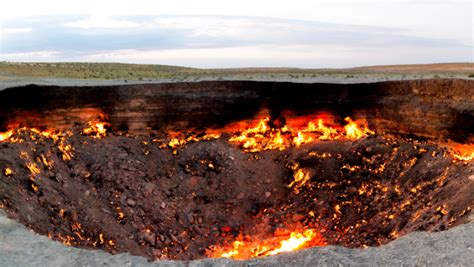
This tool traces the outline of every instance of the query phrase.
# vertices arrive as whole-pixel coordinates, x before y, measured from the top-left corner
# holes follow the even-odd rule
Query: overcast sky
[[[363,1],[323,0],[304,0],[278,1],[254,0],[184,1],[178,0],[156,1],[136,0],[130,1],[112,0],[51,0],[33,1],[16,0],[2,2],[0,9],[0,61],[72,61],[142,63],[177,65],[196,67],[299,67],[310,68],[397,64],[449,62],[473,62],[473,0],[367,0]]]

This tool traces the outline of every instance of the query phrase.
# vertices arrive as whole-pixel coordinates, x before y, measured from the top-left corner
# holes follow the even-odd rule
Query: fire
[[[297,164],[292,167],[293,171],[294,169],[293,181],[287,186],[290,188],[294,188],[295,193],[298,194],[301,187],[303,187],[310,178],[311,178],[309,174],[306,170],[302,169],[301,170]]]
[[[65,141],[63,141],[58,145],[58,149],[62,152],[62,157],[64,161],[68,161],[72,159],[74,157],[73,150],[74,150],[72,146],[70,144],[66,144]]]
[[[221,137],[221,134],[217,133],[211,133],[198,137],[193,135],[183,138],[176,137],[179,135],[178,133],[171,133],[174,137],[166,144],[162,147],[170,146],[168,147],[175,149],[181,146],[183,146],[191,142],[197,142],[207,140],[217,139]]]
[[[306,128],[300,131],[297,131],[296,136],[293,140],[293,144],[298,147],[303,144],[314,142],[315,138],[319,140],[324,140],[337,139],[341,137],[338,135],[338,131],[334,128],[326,126],[322,118],[317,120],[317,127],[314,121],[309,121]],[[317,133],[317,137],[315,136]]]
[[[311,229],[307,229],[302,233],[298,233],[292,232],[289,239],[281,241],[280,243],[280,247],[276,249],[270,251],[265,255],[275,255],[284,252],[288,252],[293,251],[297,249],[299,249],[304,246],[304,244],[316,237],[316,233],[315,231]]]
[[[108,123],[102,122],[88,122],[89,127],[86,128],[82,130],[82,134],[85,135],[95,138],[99,139],[105,137],[107,134],[106,126],[107,128],[109,125]]]
[[[349,118],[345,118],[348,123],[344,128],[328,126],[324,119],[320,118],[314,121],[309,121],[305,127],[295,127],[287,125],[282,125],[279,127],[274,127],[270,126],[270,117],[265,117],[257,122],[255,126],[250,126],[245,129],[236,131],[231,136],[228,141],[239,145],[247,152],[257,152],[265,150],[284,150],[292,146],[300,147],[299,146],[319,140],[335,140],[343,138],[350,139],[354,139],[361,138],[374,132],[369,130],[364,124],[353,121]],[[24,127],[10,130],[0,134],[0,141],[19,142],[23,142],[22,138],[17,135],[22,134],[29,134],[30,139],[34,141],[42,137],[50,139],[58,143],[58,149],[63,153],[63,160],[72,160],[74,148],[66,142],[67,137],[72,136],[72,132],[68,131],[50,130],[41,131],[35,128],[28,128]],[[226,130],[214,130],[210,129],[203,136],[190,135],[183,138],[176,134],[169,133],[175,136],[159,147],[163,148],[168,147],[173,149],[175,154],[177,148],[191,142],[196,142],[220,138],[222,134]],[[93,138],[100,139],[107,136],[107,130],[110,124],[102,121],[88,121],[86,127],[82,129],[80,133]]]
[[[321,140],[328,140],[332,138],[338,134],[338,131],[334,128],[326,126],[323,120],[324,119],[318,119],[317,126],[317,128],[314,123],[315,122],[310,122],[308,123],[308,127],[303,131],[306,132],[318,132],[321,134],[318,139]]]
[[[470,152],[472,153],[467,154],[469,153],[456,154],[456,153],[452,155],[456,158],[456,159],[464,161],[470,161],[474,159],[474,152]]]
[[[455,145],[451,145],[451,150],[453,157],[457,159],[457,160],[466,161],[470,161],[474,159],[474,145],[472,144],[453,144]]]
[[[348,117],[346,117],[345,120],[348,124],[344,126],[345,133],[348,138],[351,139],[359,139],[365,136],[370,134],[374,134],[374,132],[369,129],[365,126],[365,123],[361,123],[360,125],[353,121]]]
[[[291,127],[286,125],[280,128],[269,127],[270,118],[266,117],[258,122],[256,126],[236,132],[228,141],[236,143],[242,147],[246,152],[258,152],[264,150],[283,150],[291,146],[299,147],[304,144],[310,143],[316,140],[358,139],[375,133],[367,128],[366,121],[354,121],[348,117],[344,120],[348,123],[341,129],[335,128],[326,125],[324,119],[320,118],[316,121],[309,121],[305,128]]]
[[[285,140],[284,140],[280,131],[277,131],[276,134],[270,133],[270,138],[265,148],[267,150],[277,149],[280,150],[284,150],[285,148],[284,144]]]
[[[256,152],[264,150],[282,150],[292,147],[299,147],[307,143],[329,140],[354,140],[374,134],[364,121],[345,118],[346,125],[340,126],[323,118],[307,118],[298,125],[292,124],[274,126],[267,117],[257,122],[254,126],[223,134],[189,135],[184,138],[177,136],[157,140],[162,143],[160,147],[174,150],[191,142],[196,142],[230,136],[227,140],[239,146],[247,152]],[[52,159],[59,155],[65,162],[74,159],[76,151],[73,145],[90,138],[100,139],[107,137],[110,124],[103,122],[88,122],[86,128],[77,128],[73,131],[47,130],[43,131],[35,128],[19,128],[0,134],[0,142],[25,142],[21,147],[32,144],[30,141],[40,145],[47,141],[51,151],[38,150],[32,145],[30,151],[21,152],[20,157],[25,162],[21,169],[15,169],[15,175],[19,176],[24,168],[30,172],[31,188],[40,195],[40,190],[49,184],[41,182],[49,178],[49,171],[60,166],[60,162],[53,163]],[[212,246],[208,252],[208,256],[241,259],[274,255],[313,246],[326,245],[326,241],[318,230],[312,228],[322,218],[315,203],[311,211],[303,210],[294,213],[298,218],[289,217],[294,221],[302,224],[298,227],[285,230],[285,235],[277,234],[269,237],[264,235],[265,231],[254,231],[251,236],[240,234],[237,238],[233,237],[222,245]],[[300,165],[296,163],[289,164],[292,180],[285,186],[291,191],[304,201],[316,202],[321,200],[309,198],[304,189],[308,188],[317,193],[316,189],[336,187],[337,183],[332,181],[318,182],[324,176],[310,167],[311,161],[301,161]],[[431,184],[421,183],[408,189],[397,185],[392,186],[374,181],[354,186],[346,194],[363,197],[390,192],[400,195],[406,190],[415,195]],[[74,222],[71,229],[73,236],[56,236],[67,245],[83,244],[80,241],[93,242],[94,246],[115,246],[114,241],[108,240],[103,233],[97,233],[87,238],[88,233],[82,230],[80,223]],[[347,208],[352,201],[345,201],[331,204],[322,214],[329,212],[328,218],[335,221],[352,214]],[[472,160],[474,156],[474,147],[469,145],[455,147],[451,150],[455,158],[461,160]],[[304,153],[313,158],[331,158],[338,159],[343,156],[336,151],[331,153],[316,151],[309,152],[305,147]],[[364,166],[344,163],[340,168],[344,174],[362,172],[367,172]],[[116,221],[120,224],[126,223],[128,218],[120,207],[116,207]],[[387,167],[384,162],[367,169],[373,174],[382,174]],[[400,210],[416,209],[413,200],[408,200],[395,207]],[[410,169],[416,163],[417,157],[409,157],[402,165]],[[282,220],[265,220],[262,224],[273,227],[282,225]],[[449,209],[442,204],[435,209],[440,215],[449,215]],[[399,214],[395,210],[383,214],[387,220],[395,220]],[[205,160],[199,162],[211,169],[218,169],[218,164]],[[2,170],[3,175],[7,177],[13,176],[13,169],[7,168]],[[62,208],[58,214],[65,220],[68,216]],[[230,231],[222,231],[222,237],[231,237]],[[145,141],[140,142],[145,146],[152,144],[145,136]],[[92,176],[90,172],[82,172],[86,179]],[[358,222],[355,227],[368,223],[364,220]],[[333,191],[335,196],[341,196],[340,191]],[[400,234],[395,231],[389,235],[394,237]],[[70,138],[75,132],[80,138]],[[427,153],[427,149],[419,149],[420,153]],[[294,212],[282,208],[279,212]],[[441,186],[442,178],[435,182]],[[263,210],[264,215],[273,213],[267,211]],[[331,242],[330,235],[326,234],[327,239]],[[350,231],[346,228],[340,231]],[[363,159],[371,162],[370,158]],[[77,152],[81,151],[78,145]],[[194,223],[195,218],[191,217]]]
[[[220,255],[220,257],[225,258],[233,258],[239,255],[239,250],[243,248],[245,245],[246,244],[242,241],[234,241],[232,245],[233,246],[233,250],[229,251],[230,252],[225,252]]]
[[[238,135],[233,135],[228,141],[240,144],[246,151],[251,152],[257,152],[263,150],[268,150],[272,149],[285,150],[285,141],[282,135],[282,129],[273,129],[267,124],[271,118],[267,117],[260,120],[256,126],[243,131]]]
[[[310,136],[304,136],[303,133],[299,132],[298,132],[296,137],[293,139],[293,143],[298,147],[303,144],[312,142],[313,140],[314,139]]]
[[[2,172],[4,176],[8,177],[12,177],[13,176],[13,172],[11,168],[5,168]]]
[[[12,136],[14,132],[11,130],[8,131],[3,133],[0,133],[0,142],[6,141],[8,139]]]
[[[24,139],[18,135],[27,135],[32,141],[36,141],[41,138],[51,139],[55,142],[57,141],[66,134],[70,135],[69,131],[64,132],[55,130],[46,130],[42,131],[35,128],[22,127],[20,128],[13,129],[4,133],[0,133],[0,141],[14,143],[20,143],[24,141]]]
[[[43,164],[47,169],[52,170],[54,165],[54,161],[51,160],[47,158],[48,157],[44,155],[40,155],[39,157],[38,155],[37,161]]]
[[[34,128],[20,127],[22,128],[12,129],[4,133],[0,133],[0,142],[21,143],[25,142],[28,138],[32,141],[37,142],[45,139],[49,139],[56,143],[58,150],[61,152],[63,161],[70,161],[74,156],[74,149],[67,139],[75,134],[71,131],[61,131],[56,129],[40,130]],[[88,126],[81,131],[82,134],[98,139],[107,136],[107,131],[108,123],[102,122],[87,122]],[[38,162],[42,163],[46,168],[51,169],[54,162],[47,159],[44,155],[40,155],[37,160]],[[34,165],[27,168],[34,168]]]
[[[168,144],[171,148],[173,148],[184,145],[185,143],[186,145],[186,140],[184,139],[172,138]]]
[[[256,257],[260,257],[274,255],[281,253],[294,251],[311,246],[321,246],[326,245],[326,242],[319,232],[314,229],[307,229],[303,231],[295,231],[286,236],[288,238],[284,239],[274,237],[263,240],[256,240],[252,241],[238,240],[232,242],[231,248],[213,247],[208,256],[215,258],[230,258],[240,260]],[[244,239],[241,235],[239,238]]]
[[[26,163],[26,166],[31,173],[32,175],[36,175],[41,173],[40,169],[38,167],[35,163]]]

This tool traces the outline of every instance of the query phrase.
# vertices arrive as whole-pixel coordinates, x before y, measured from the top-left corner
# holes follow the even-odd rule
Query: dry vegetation
[[[251,79],[261,77],[280,78],[278,77],[290,78],[339,77],[345,79],[355,78],[362,75],[369,76],[385,76],[398,75],[403,79],[404,77],[421,78],[428,76],[435,78],[441,77],[445,78],[454,77],[474,77],[474,63],[455,63],[433,64],[379,66],[338,69],[310,69],[288,68],[245,68],[211,69],[201,69],[162,65],[125,64],[113,63],[32,63],[0,62],[0,74],[19,77],[51,77],[81,79],[130,80],[185,79],[209,76],[218,77],[240,77],[244,79]]]
[[[107,63],[22,63],[2,62],[0,65],[0,72],[17,76],[48,77],[79,78],[77,79],[121,79],[140,80],[146,78],[168,78],[177,75],[185,75],[190,72],[195,73],[199,71],[189,68],[160,65],[141,65],[129,64]]]

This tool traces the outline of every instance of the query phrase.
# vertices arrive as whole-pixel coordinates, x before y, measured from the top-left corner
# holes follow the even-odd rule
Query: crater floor
[[[65,246],[44,236],[36,234],[17,222],[7,218],[2,210],[0,210],[0,265],[8,267],[19,266],[137,266],[245,266],[251,264],[261,266],[274,266],[275,264],[297,266],[311,266],[324,264],[333,265],[384,265],[389,266],[412,265],[470,266],[474,260],[474,217],[469,224],[460,225],[446,231],[432,233],[424,232],[416,232],[400,238],[384,246],[364,249],[350,249],[336,246],[316,247],[290,253],[244,261],[236,261],[225,259],[207,259],[188,262],[174,261],[165,261],[149,262],[146,258],[134,256],[125,253],[112,255],[102,251],[81,249]]]
[[[416,230],[436,231],[444,230],[464,220],[473,201],[471,178],[472,164],[454,160],[446,151],[431,144],[408,140],[393,140],[374,135],[355,140],[320,141],[284,150],[272,150],[249,153],[226,141],[226,137],[189,143],[177,149],[155,143],[151,137],[133,137],[113,135],[98,139],[76,133],[56,140],[27,131],[18,135],[22,142],[4,143],[0,152],[0,169],[4,170],[0,184],[1,203],[10,217],[15,218],[36,232],[71,246],[101,249],[114,253],[126,252],[154,259],[169,259],[186,260],[224,256],[235,240],[245,244],[241,252],[255,250],[261,252],[233,257],[240,259],[273,254],[262,251],[263,245],[273,246],[294,232],[313,231],[314,237],[304,246],[339,245],[350,247],[379,246]]]

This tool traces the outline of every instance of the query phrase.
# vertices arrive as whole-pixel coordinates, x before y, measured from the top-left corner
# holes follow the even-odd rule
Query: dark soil
[[[164,258],[185,260],[204,258],[210,246],[229,243],[239,234],[268,238],[283,230],[291,230],[310,227],[319,229],[328,244],[356,247],[382,245],[400,236],[416,230],[440,231],[461,222],[474,202],[472,173],[472,163],[455,162],[445,151],[433,145],[410,140],[391,140],[373,136],[355,141],[323,141],[281,151],[266,151],[258,153],[247,153],[238,147],[227,142],[225,136],[215,140],[190,143],[176,150],[162,147],[150,137],[137,137],[110,135],[102,139],[81,136],[76,128],[75,134],[66,140],[74,147],[74,158],[64,161],[56,142],[30,134],[24,135],[25,143],[0,143],[0,170],[13,169],[13,175],[0,174],[0,203],[9,215],[39,233],[73,246],[103,249],[113,253],[126,252],[155,259]],[[293,179],[296,164],[310,174],[311,179],[297,190],[287,187]],[[34,161],[41,171],[34,176],[25,165]]]

